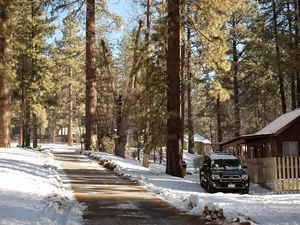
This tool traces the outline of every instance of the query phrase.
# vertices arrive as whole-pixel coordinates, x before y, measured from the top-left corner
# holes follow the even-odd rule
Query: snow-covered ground
[[[32,150],[26,150],[19,148],[14,148],[4,149],[0,148],[0,225],[61,225],[65,224],[72,225],[83,224],[82,214],[84,206],[78,203],[73,197],[71,189],[67,184],[63,184],[58,173],[59,166],[52,156],[50,151],[40,152]]]
[[[56,151],[75,151],[65,146],[51,145],[43,145],[43,148],[50,149],[43,152],[39,152],[31,150],[25,150],[17,148],[5,149],[0,149],[0,225],[17,225],[41,224],[45,225],[78,224],[83,224],[82,215],[84,206],[81,205],[73,198],[71,189],[67,184],[63,184],[58,173],[59,165],[52,157],[51,150]],[[238,217],[242,219],[249,217],[257,224],[284,224],[295,225],[300,224],[300,194],[274,194],[265,189],[252,184],[249,195],[245,195],[226,193],[222,193],[208,194],[199,184],[199,177],[193,167],[194,156],[184,152],[184,158],[187,162],[189,175],[184,178],[173,177],[165,174],[165,166],[152,163],[149,169],[142,167],[139,161],[128,159],[124,159],[110,154],[99,152],[95,152],[90,155],[98,159],[107,159],[117,164],[115,171],[124,176],[137,181],[148,189],[167,201],[172,205],[191,214],[202,214],[205,206],[218,209],[222,208],[227,219],[232,220]]]
[[[139,161],[129,159],[125,159],[109,154],[101,152],[85,152],[85,153],[96,159],[106,159],[116,164],[115,171],[120,174],[138,182],[149,190],[155,193],[167,201],[172,205],[191,214],[202,214],[205,206],[210,208],[223,209],[225,215],[227,219],[232,220],[239,218],[243,220],[248,217],[257,224],[284,224],[295,225],[300,224],[300,194],[274,194],[267,190],[251,183],[250,195],[243,195],[236,193],[222,193],[208,194],[199,184],[199,174],[188,175],[183,178],[173,177],[165,174],[165,166],[157,164],[151,164],[149,169],[142,167]],[[193,162],[194,156],[184,151],[184,158],[188,165],[188,171],[194,173]]]

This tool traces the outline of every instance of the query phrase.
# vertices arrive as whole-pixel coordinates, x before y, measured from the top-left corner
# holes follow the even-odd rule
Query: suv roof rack
[[[211,158],[214,159],[237,159],[236,156],[233,155],[233,154],[225,152],[209,152],[211,153],[207,153],[206,155]]]
[[[207,155],[233,155],[233,154],[225,152],[211,152],[207,153]]]

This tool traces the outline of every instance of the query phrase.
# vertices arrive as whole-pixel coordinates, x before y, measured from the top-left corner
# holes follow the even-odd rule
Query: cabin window
[[[298,156],[298,142],[284,142],[282,143],[283,145],[283,156]]]
[[[250,149],[251,154],[251,158],[257,158],[258,156],[257,151],[257,147],[251,146]]]
[[[267,143],[266,148],[266,156],[268,157],[272,157],[272,150],[271,143]]]

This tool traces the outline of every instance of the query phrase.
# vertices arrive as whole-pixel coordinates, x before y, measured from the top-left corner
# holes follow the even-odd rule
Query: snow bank
[[[300,224],[300,194],[274,194],[265,189],[253,184],[250,186],[250,195],[242,195],[235,193],[222,193],[208,194],[199,184],[199,174],[188,175],[184,178],[173,177],[165,174],[165,165],[151,164],[149,169],[142,167],[139,161],[121,158],[113,155],[101,152],[92,152],[88,151],[83,153],[98,161],[102,164],[106,163],[113,166],[115,172],[137,182],[167,201],[172,205],[179,209],[191,214],[201,215],[207,219],[212,219],[217,218],[219,221],[224,216],[230,221],[240,223],[248,220],[252,224],[285,224],[296,225]],[[184,158],[188,163],[188,170],[195,171],[192,167],[194,155],[184,152]]]
[[[59,166],[52,156],[51,151],[39,152],[27,149],[27,150],[18,148],[0,149],[0,225],[14,225],[18,224],[25,225],[43,224],[56,225],[66,224],[71,225],[83,224],[82,214],[83,210],[83,205],[79,204],[74,198],[70,186],[63,184],[58,172]]]

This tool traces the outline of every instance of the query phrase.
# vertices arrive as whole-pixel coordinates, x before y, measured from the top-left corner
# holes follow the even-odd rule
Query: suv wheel
[[[214,193],[215,191],[211,184],[208,182],[207,185],[207,192],[210,193]]]
[[[202,186],[204,189],[205,186],[201,175],[201,171],[200,173],[200,177],[199,175],[200,181],[201,188]]]
[[[249,188],[245,188],[242,192],[242,194],[249,194]]]

